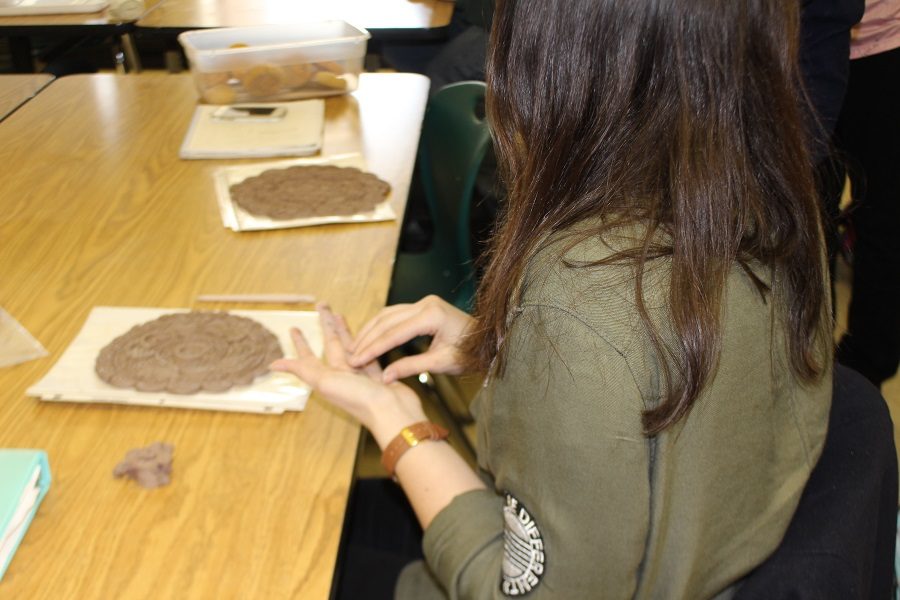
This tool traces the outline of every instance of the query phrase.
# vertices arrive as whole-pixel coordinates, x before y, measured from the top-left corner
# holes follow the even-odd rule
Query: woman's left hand
[[[297,351],[297,359],[279,359],[270,365],[270,370],[294,373],[334,405],[344,410],[360,421],[372,434],[382,449],[404,427],[426,419],[419,398],[413,390],[401,383],[382,384],[381,369],[375,361],[357,369],[350,366],[347,361],[353,338],[343,317],[332,312],[328,306],[319,304],[317,308],[319,312],[324,344],[324,363],[314,355],[302,333],[296,328],[291,329],[291,336]]]

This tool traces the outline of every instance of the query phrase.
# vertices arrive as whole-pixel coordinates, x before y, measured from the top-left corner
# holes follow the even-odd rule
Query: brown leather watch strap
[[[389,476],[394,477],[394,471],[398,460],[406,451],[424,441],[437,441],[446,439],[450,433],[445,429],[431,422],[423,421],[403,428],[397,436],[393,438],[383,450],[381,461]]]

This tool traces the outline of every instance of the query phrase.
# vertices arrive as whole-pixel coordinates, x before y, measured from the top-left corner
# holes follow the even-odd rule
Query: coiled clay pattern
[[[239,206],[249,213],[279,220],[315,217],[352,215],[371,212],[387,196],[391,186],[372,174],[352,167],[345,167],[310,165],[267,170],[230,187],[231,198]]]
[[[222,312],[190,312],[164,315],[156,319],[134,327],[105,346],[98,355],[95,365],[96,374],[104,381],[118,388],[132,388],[144,392],[166,392],[178,394],[192,394],[200,391],[223,392],[237,385],[250,385],[257,376],[267,372],[269,363],[284,356],[276,336],[259,323],[251,319]]]

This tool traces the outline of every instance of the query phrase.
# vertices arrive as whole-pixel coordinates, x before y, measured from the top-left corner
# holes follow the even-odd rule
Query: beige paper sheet
[[[309,394],[309,388],[292,374],[272,373],[258,377],[250,386],[239,386],[222,393],[201,392],[187,395],[139,391],[114,387],[99,379],[94,370],[94,364],[101,349],[114,339],[136,325],[155,319],[164,314],[187,311],[187,309],[171,309],[116,307],[94,307],[81,330],[57,362],[41,380],[27,390],[27,394],[43,400],[97,403],[111,403],[280,414],[287,410],[304,410]],[[290,327],[298,327],[303,333],[315,354],[322,356],[322,337],[317,313],[305,311],[266,311],[234,310],[229,313],[254,319],[272,331],[280,342],[286,357],[296,356],[289,333]]]
[[[391,202],[393,191],[389,192],[385,200],[376,206],[374,212],[351,215],[340,215],[297,219],[277,220],[248,213],[234,203],[231,198],[229,188],[245,179],[259,174],[270,169],[281,169],[296,165],[330,165],[342,167],[353,167],[366,171],[366,162],[360,154],[347,154],[327,157],[290,160],[220,168],[214,174],[217,198],[224,226],[236,231],[267,230],[311,226],[335,223],[360,223],[393,220],[396,216],[391,206]]]

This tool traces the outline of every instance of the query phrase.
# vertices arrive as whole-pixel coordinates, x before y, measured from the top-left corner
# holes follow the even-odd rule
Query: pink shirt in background
[[[891,50],[900,46],[900,0],[866,0],[865,12],[861,23],[853,28],[851,36],[851,59],[861,58]]]

